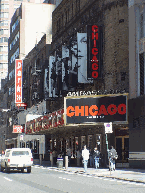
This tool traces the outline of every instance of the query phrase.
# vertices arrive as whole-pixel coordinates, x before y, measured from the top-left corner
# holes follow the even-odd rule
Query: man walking
[[[77,157],[77,166],[80,166],[80,163],[81,153],[79,149],[78,148],[76,153]]]
[[[90,163],[90,167],[93,167],[94,165],[93,155],[93,151],[94,150],[90,149],[90,153],[89,157]]]
[[[84,171],[87,172],[87,167],[89,156],[89,150],[86,149],[86,144],[84,147],[84,150],[82,150],[82,154],[84,166]]]
[[[94,147],[94,152],[93,156],[94,154],[95,165],[96,169],[100,167],[99,166],[100,152],[97,150],[97,146],[95,149]]]
[[[110,148],[108,155],[109,153],[109,160],[111,165],[109,166],[112,166],[108,168],[111,168],[111,172],[113,169],[115,172],[115,161],[118,157],[117,153],[113,146],[111,146],[111,150]]]
[[[68,165],[70,168],[71,162],[71,149],[69,147],[66,152],[67,152],[68,160]]]

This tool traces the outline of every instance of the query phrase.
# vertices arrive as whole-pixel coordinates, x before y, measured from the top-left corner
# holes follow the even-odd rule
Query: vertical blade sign
[[[89,79],[97,79],[99,76],[99,27],[96,25],[88,25],[87,28],[87,44],[88,60],[87,77]]]
[[[15,62],[15,103],[22,103],[22,60],[18,59],[16,59]]]

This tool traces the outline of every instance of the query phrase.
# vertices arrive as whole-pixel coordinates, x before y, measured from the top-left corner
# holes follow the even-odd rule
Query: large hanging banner
[[[102,27],[97,25],[88,25],[87,28],[87,78],[92,80],[93,79],[99,79],[97,78],[101,77],[101,71],[103,60],[103,38]]]
[[[49,59],[49,97],[53,97],[54,82],[54,80],[52,79],[55,74],[54,73],[56,72],[53,72],[53,69],[55,61],[55,57],[54,56],[50,56]]]
[[[81,83],[89,83],[89,81],[87,79],[87,33],[77,33],[77,37],[78,51],[78,82]]]
[[[22,103],[22,75],[23,65],[22,60],[18,59],[16,59],[15,62],[15,103]]]

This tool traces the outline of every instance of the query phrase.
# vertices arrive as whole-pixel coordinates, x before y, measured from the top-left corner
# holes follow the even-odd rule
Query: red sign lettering
[[[121,114],[121,115],[126,114],[126,105],[124,104],[119,104],[118,107],[114,104],[110,104],[106,109],[105,105],[101,105],[99,109],[97,105],[93,105],[89,107],[87,106],[80,106],[82,107],[77,106],[73,107],[74,106],[69,106],[66,111],[67,116],[69,117],[76,116],[76,117],[79,116],[87,116],[91,115],[89,116],[104,115],[115,115],[116,113]]]
[[[92,38],[93,42],[92,55],[93,55],[92,58],[91,62],[94,64],[91,65],[92,69],[92,78],[96,78],[94,79],[98,78],[98,70],[97,72],[98,68],[98,64],[95,64],[94,61],[98,63],[98,50],[96,42],[97,39],[98,41],[98,26],[97,25],[93,25],[92,28]]]

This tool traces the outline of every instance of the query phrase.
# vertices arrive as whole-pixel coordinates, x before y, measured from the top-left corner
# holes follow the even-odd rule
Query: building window
[[[0,56],[0,60],[8,60],[8,55],[3,54],[1,55]]]
[[[81,149],[84,149],[84,145],[86,145],[86,136],[81,136]]]
[[[0,21],[0,26],[8,26],[8,21],[6,20],[2,21]]]
[[[5,9],[9,9],[9,4],[1,4],[0,6],[0,10]]]
[[[80,12],[80,0],[78,0],[78,8]]]
[[[65,13],[66,20],[65,23],[67,23],[67,10]]]
[[[8,29],[0,29],[0,35],[6,34],[7,36],[8,32]]]
[[[12,49],[15,44],[16,44],[17,40],[19,40],[19,31],[15,36],[9,47],[10,47],[10,51]]]
[[[68,10],[68,22],[69,20],[69,8]]]
[[[3,69],[3,65],[4,64],[0,63],[0,69]]]
[[[0,46],[0,52],[6,51],[7,53],[8,51],[8,46]]]
[[[88,148],[91,149],[92,147],[92,142],[93,138],[92,140],[92,135],[88,135]]]
[[[8,42],[8,38],[7,37],[4,37],[0,38],[0,43]]]
[[[60,31],[61,23],[60,17],[57,22],[57,32],[59,29]]]
[[[60,29],[61,23],[60,17],[59,19],[59,23],[58,21],[59,25],[59,29]]]
[[[139,55],[140,69],[140,95],[143,95],[144,93],[144,53],[143,53]]]
[[[1,12],[0,14],[0,18],[8,18],[9,15],[8,12]]]
[[[12,26],[12,32],[13,32],[19,23],[19,19],[18,18]]]
[[[76,0],[76,12],[80,11],[80,0]]]
[[[121,81],[125,81],[126,73],[127,72],[121,72]]]
[[[144,28],[143,22],[144,24],[143,19],[143,12],[140,16],[140,39],[144,37],[144,33],[143,26]]]
[[[72,18],[73,16],[73,2],[72,4]]]
[[[13,69],[9,74],[9,80],[11,80],[15,75],[15,69]]]
[[[63,14],[62,16],[62,28],[63,26]]]
[[[17,49],[11,57],[10,61],[11,65],[14,60],[15,62],[15,60],[19,55],[19,48],[17,48]]]

